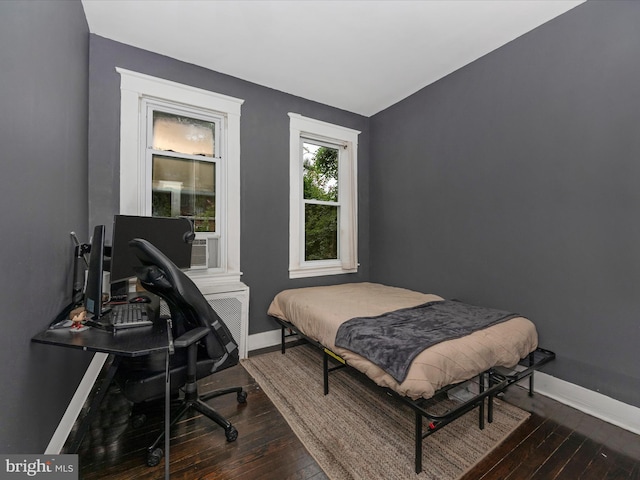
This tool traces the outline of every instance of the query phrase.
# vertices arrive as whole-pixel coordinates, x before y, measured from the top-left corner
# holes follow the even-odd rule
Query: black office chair
[[[128,244],[143,265],[136,269],[136,274],[144,288],[164,299],[170,310],[175,352],[170,358],[170,382],[172,393],[182,392],[178,397],[178,408],[173,415],[170,423],[171,427],[192,408],[208,417],[223,428],[228,442],[236,441],[238,433],[234,426],[205,402],[215,397],[236,392],[238,403],[246,403],[247,393],[240,387],[227,388],[202,395],[198,394],[197,380],[237,364],[239,360],[238,348],[229,330],[190,278],[153,245],[144,239],[133,239]],[[121,362],[116,378],[126,398],[135,404],[139,404],[164,397],[166,385],[165,373],[167,356],[163,353]],[[164,431],[148,449],[147,465],[154,466],[159,463],[163,453],[159,446],[164,437]]]

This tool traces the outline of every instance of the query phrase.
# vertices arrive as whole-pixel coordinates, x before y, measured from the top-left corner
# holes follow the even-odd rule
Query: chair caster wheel
[[[245,404],[247,400],[247,392],[245,391],[241,391],[237,393],[237,402],[241,404]]]
[[[147,466],[152,467],[157,466],[160,462],[160,461],[163,456],[163,450],[159,448],[157,448],[152,451],[148,453],[147,462]]]
[[[232,426],[230,426],[225,430],[225,434],[227,441],[227,442],[231,442],[235,441],[238,437],[238,432],[236,428]]]
[[[147,419],[146,415],[144,414],[138,414],[140,415],[136,415],[131,418],[131,424],[134,429],[138,429],[144,425]]]

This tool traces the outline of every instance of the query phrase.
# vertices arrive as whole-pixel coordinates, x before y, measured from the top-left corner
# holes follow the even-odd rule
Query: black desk
[[[62,328],[42,331],[32,338],[33,342],[80,349],[93,352],[101,352],[121,356],[134,357],[147,355],[156,352],[166,351],[168,347],[167,325],[165,320],[156,320],[153,325],[119,330],[113,333],[101,329],[93,328],[78,332],[72,332],[70,328]]]
[[[98,388],[86,414],[82,421],[70,446],[70,453],[77,453],[81,443],[114,377],[119,364],[123,357],[134,357],[147,355],[158,352],[167,352],[167,374],[168,370],[170,347],[170,339],[168,335],[166,319],[157,319],[152,326],[138,327],[111,332],[95,328],[90,328],[80,332],[73,332],[68,328],[43,331],[31,338],[33,342],[94,352],[113,354],[113,360],[110,365],[103,380]],[[169,470],[169,408],[168,404],[169,376],[167,377],[165,416],[165,463],[167,479]]]

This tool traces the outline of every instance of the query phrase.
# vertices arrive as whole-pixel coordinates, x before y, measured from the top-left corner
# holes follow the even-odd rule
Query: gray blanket
[[[348,320],[339,327],[336,337],[335,345],[355,352],[383,369],[401,384],[405,380],[410,364],[417,355],[427,348],[443,341],[462,337],[519,315],[503,311],[470,305],[455,301],[444,300],[425,303],[416,307],[402,309],[374,317],[359,317]]]

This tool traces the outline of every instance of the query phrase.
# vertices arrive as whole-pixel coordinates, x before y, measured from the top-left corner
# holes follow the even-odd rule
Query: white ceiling
[[[452,72],[578,5],[585,0],[378,0],[296,0],[82,0],[91,33],[335,107],[367,116],[375,114]]]

